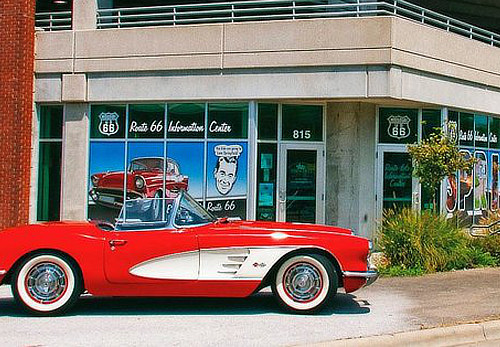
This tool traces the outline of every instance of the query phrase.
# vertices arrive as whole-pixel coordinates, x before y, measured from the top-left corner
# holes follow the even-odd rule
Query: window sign
[[[461,146],[474,146],[474,115],[467,113],[460,113],[460,119],[459,142]]]
[[[165,130],[164,121],[164,116],[165,112],[163,104],[147,104],[143,105],[129,105],[129,115],[128,138],[163,138]]]
[[[500,119],[498,118],[493,117],[489,117],[489,147],[497,149],[500,148],[500,144],[499,140],[500,136]]]
[[[210,212],[215,216],[219,218],[229,217],[235,218],[246,219],[246,199],[234,199],[208,199],[206,203],[206,209]]]
[[[126,106],[122,105],[93,105],[91,108],[91,126],[90,137],[93,138],[109,139],[114,138],[125,138],[125,126]]]
[[[182,104],[169,104],[167,116],[168,122],[167,134],[168,138],[204,138],[205,134],[205,104],[194,104],[184,103]]]
[[[418,138],[417,127],[418,129],[418,110],[414,109],[381,108],[379,111],[379,142],[382,143],[407,144],[416,142]]]
[[[459,204],[459,210],[463,211],[472,212],[473,208],[473,201],[472,197],[473,187],[473,174],[472,170],[468,171],[460,171],[459,180],[459,197],[460,195]],[[465,158],[468,159],[473,156],[470,151],[464,150],[459,151],[464,154]]]
[[[282,105],[282,139],[289,141],[323,141],[323,106],[315,105]]]
[[[475,137],[474,135],[475,142],[475,146],[478,147],[487,148],[488,146],[488,117],[484,115],[475,115]]]
[[[229,103],[231,104],[209,104],[208,115],[208,138],[223,138],[234,139],[247,138],[248,130],[248,103],[240,104]]]
[[[459,119],[458,112],[454,111],[449,111],[448,114],[448,119],[446,125],[446,131],[449,138],[456,144],[458,143],[459,137],[459,132],[458,121]]]

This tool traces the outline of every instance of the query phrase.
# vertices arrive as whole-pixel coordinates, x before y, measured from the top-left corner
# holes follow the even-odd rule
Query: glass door
[[[379,215],[380,217],[385,209],[394,208],[412,207],[417,209],[420,208],[420,202],[418,180],[412,176],[413,169],[410,156],[406,151],[395,148],[380,148],[378,154],[378,187],[377,198]]]
[[[281,162],[279,183],[278,206],[278,221],[309,223],[324,223],[324,213],[323,209],[324,201],[324,159],[323,155],[324,151],[322,145],[313,145],[300,143],[299,145],[293,144],[282,144],[280,152]]]

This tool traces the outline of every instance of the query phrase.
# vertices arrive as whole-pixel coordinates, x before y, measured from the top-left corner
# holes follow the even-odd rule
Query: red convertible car
[[[181,175],[179,166],[172,158],[167,158],[165,163],[163,157],[142,157],[133,159],[130,164],[127,173],[127,182],[126,186],[128,199],[145,198],[159,198],[163,197],[163,191],[167,192],[166,197],[173,195],[181,189],[187,190],[188,186],[188,177]],[[124,192],[124,171],[117,171],[115,172],[98,173],[91,176],[92,188],[89,193],[93,201],[98,204],[116,208],[121,208],[123,204]],[[165,170],[165,187],[163,176],[164,168]]]
[[[71,307],[85,290],[96,296],[145,297],[167,296],[172,297],[246,297],[269,285],[280,304],[290,311],[301,313],[313,313],[330,303],[338,288],[343,287],[348,294],[372,282],[379,276],[367,261],[371,246],[370,240],[353,235],[350,230],[329,226],[272,222],[236,221],[215,218],[186,193],[181,191],[175,199],[163,198],[159,204],[150,199],[137,199],[126,202],[115,225],[105,223],[77,222],[54,222],[7,229],[0,232],[0,284],[10,284],[16,301],[30,313],[41,316],[61,314]]]

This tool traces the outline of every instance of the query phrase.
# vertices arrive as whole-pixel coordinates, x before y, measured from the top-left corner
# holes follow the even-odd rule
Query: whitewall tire
[[[82,291],[82,282],[79,272],[73,262],[61,255],[49,253],[39,253],[30,256],[18,265],[14,273],[12,284],[13,293],[16,300],[24,309],[33,314],[43,316],[57,315],[64,312],[75,304],[79,297]]]
[[[278,269],[272,285],[273,292],[280,304],[290,311],[297,313],[302,313],[306,314],[316,312],[324,307],[333,297],[336,293],[338,285],[338,278],[334,267],[330,261],[324,256],[314,254],[312,255],[297,255],[285,260]]]

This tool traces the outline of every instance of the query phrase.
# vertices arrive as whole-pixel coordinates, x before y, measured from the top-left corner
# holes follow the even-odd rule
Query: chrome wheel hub
[[[307,263],[298,263],[291,266],[284,274],[284,285],[286,292],[293,300],[301,302],[307,302],[315,299],[321,291],[322,283],[322,277],[320,272],[314,265]]]
[[[67,277],[63,269],[55,263],[40,263],[32,268],[28,273],[26,281],[26,289],[31,298],[41,303],[51,303],[56,301],[65,293],[67,286]]]

